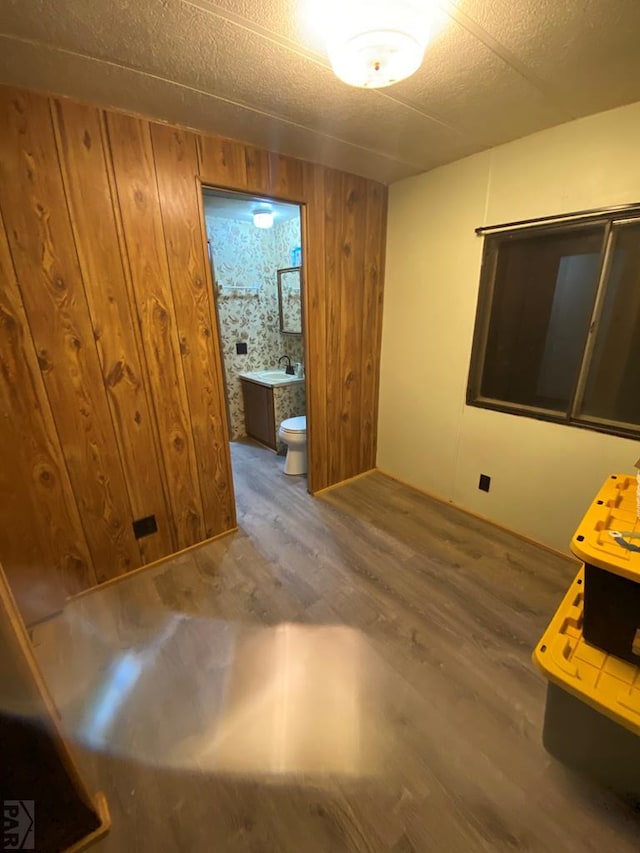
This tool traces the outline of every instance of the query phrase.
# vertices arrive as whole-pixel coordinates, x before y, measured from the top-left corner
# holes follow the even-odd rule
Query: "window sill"
[[[590,420],[586,417],[578,419],[556,411],[530,406],[513,404],[492,399],[479,397],[475,399],[467,399],[466,404],[471,407],[479,408],[557,424],[614,436],[622,438],[638,440],[640,436],[640,427],[598,420]]]

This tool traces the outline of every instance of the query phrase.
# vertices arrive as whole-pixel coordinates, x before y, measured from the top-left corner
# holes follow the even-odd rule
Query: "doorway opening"
[[[233,468],[242,455],[242,445],[251,444],[261,451],[262,463],[271,474],[283,475],[276,482],[307,481],[307,443],[305,354],[303,330],[304,290],[301,206],[266,197],[203,187],[203,202],[225,386],[225,395]]]

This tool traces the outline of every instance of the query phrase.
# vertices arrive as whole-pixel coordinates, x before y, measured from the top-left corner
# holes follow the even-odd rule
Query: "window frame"
[[[564,218],[559,216],[476,229],[476,233],[484,238],[480,278],[466,394],[466,405],[566,425],[627,438],[640,438],[640,425],[588,415],[580,412],[586,388],[600,321],[606,295],[616,234],[623,228],[640,224],[640,205],[630,205],[623,208],[613,208],[610,213],[602,211],[568,214]],[[576,232],[602,225],[603,234],[597,283],[587,336],[581,355],[580,366],[566,412],[506,401],[484,396],[480,392],[485,363],[493,306],[493,301],[500,248],[512,240]]]

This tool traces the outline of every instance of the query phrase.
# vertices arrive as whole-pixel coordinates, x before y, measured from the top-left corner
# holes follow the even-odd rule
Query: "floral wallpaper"
[[[270,229],[258,229],[250,222],[212,216],[205,208],[207,231],[213,256],[216,285],[216,301],[220,325],[227,392],[231,438],[235,440],[246,435],[244,423],[244,407],[239,373],[252,370],[271,369],[277,367],[279,357],[285,354],[290,356],[292,363],[303,362],[303,343],[301,335],[284,335],[280,332],[277,291],[277,270],[282,262],[290,266],[292,249],[300,245],[300,224],[299,217],[276,224]],[[304,413],[304,399],[302,391],[302,398],[285,406],[287,417]],[[247,343],[247,354],[236,354],[236,342]]]
[[[301,246],[301,240],[300,217],[295,217],[284,222],[276,223],[272,229],[273,239],[273,247],[275,258],[276,267],[280,269],[291,267],[297,265],[293,263],[292,253],[293,249]]]

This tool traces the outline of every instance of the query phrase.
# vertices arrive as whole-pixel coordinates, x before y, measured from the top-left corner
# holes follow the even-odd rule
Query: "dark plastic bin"
[[[583,632],[584,640],[635,665],[640,665],[640,650],[637,637],[640,626],[640,584],[606,570],[587,563],[585,567],[585,590]]]
[[[637,479],[635,475],[615,474],[608,477],[587,511],[571,541],[571,550],[585,563],[584,640],[634,665],[640,665],[640,522],[638,518]]]
[[[544,745],[551,754],[569,766],[636,803],[640,803],[640,668],[588,643],[583,633],[583,623],[585,599],[585,570],[581,567],[533,654],[533,660],[548,680],[547,699],[543,736]]]
[[[550,754],[568,766],[592,780],[613,790],[619,795],[640,808],[640,737],[605,716],[553,683],[548,683],[543,734],[543,744]]]

